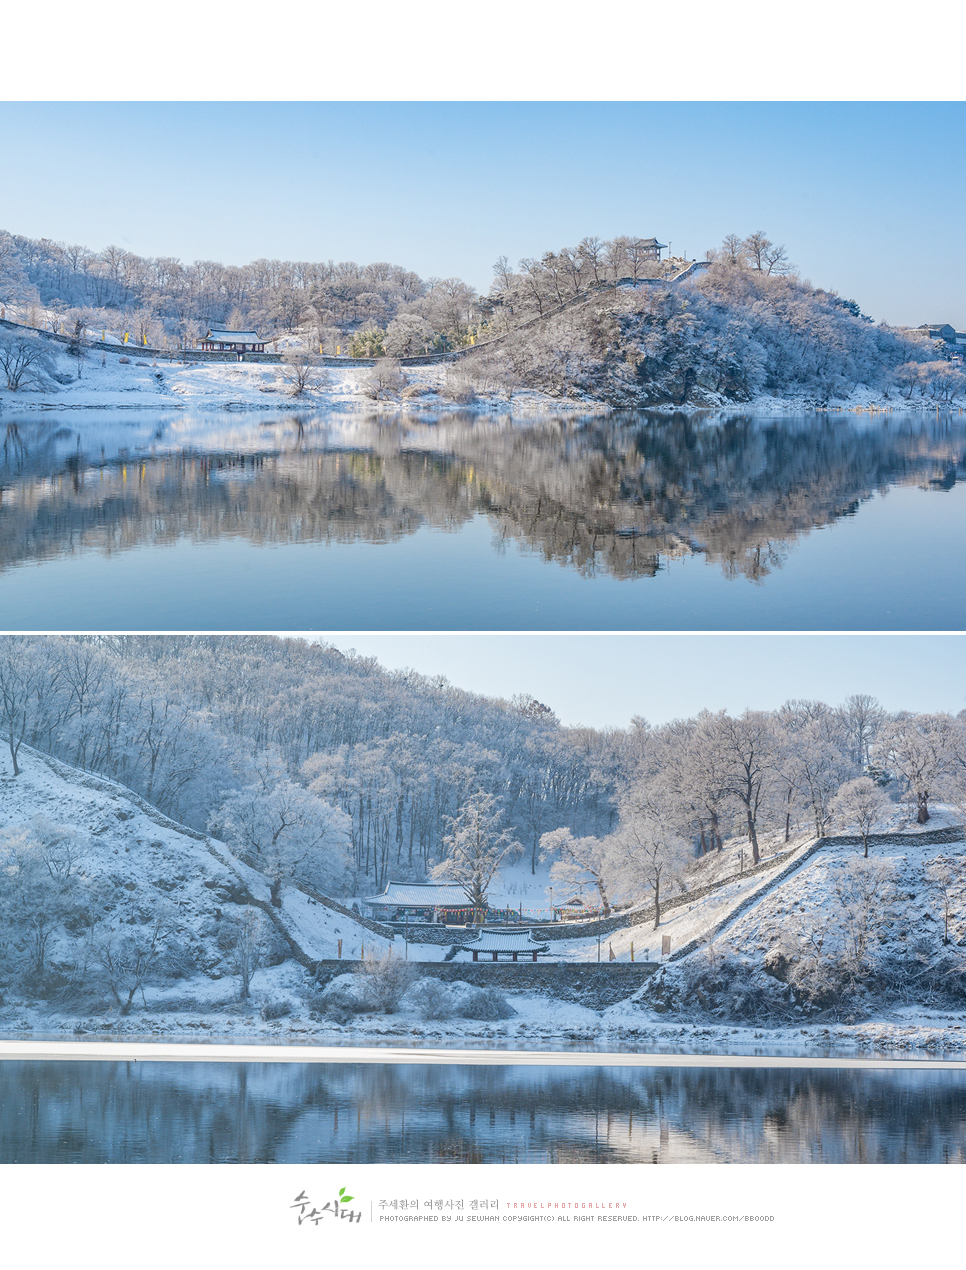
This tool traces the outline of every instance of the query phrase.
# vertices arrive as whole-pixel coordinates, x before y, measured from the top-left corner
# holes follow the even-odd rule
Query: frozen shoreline
[[[598,1012],[560,1000],[507,994],[518,1013],[506,1022],[486,1023],[471,1020],[421,1021],[409,1013],[356,1019],[344,1026],[328,1021],[318,1022],[297,1015],[267,1023],[255,1011],[234,1014],[142,1013],[127,1018],[44,1016],[38,1009],[4,1010],[0,1022],[0,1058],[16,1056],[5,1043],[73,1042],[81,1051],[71,1057],[83,1058],[83,1046],[103,1043],[288,1046],[380,1049],[400,1046],[416,1055],[423,1049],[490,1051],[498,1053],[625,1054],[666,1060],[669,1056],[752,1059],[767,1065],[770,1059],[890,1060],[909,1059],[966,1061],[966,1016],[935,1010],[904,1010],[854,1024],[816,1023],[806,1026],[762,1027],[656,1021],[648,1016],[624,1025],[607,1019],[608,1011]]]
[[[621,412],[618,408],[596,400],[559,398],[535,390],[518,390],[509,400],[497,394],[482,394],[471,401],[456,401],[445,392],[446,367],[433,366],[406,369],[407,387],[400,393],[377,400],[363,394],[363,379],[369,369],[354,367],[327,369],[320,385],[294,397],[282,366],[250,363],[155,363],[144,360],[122,365],[108,359],[103,365],[86,365],[79,380],[49,389],[23,389],[15,393],[0,387],[0,414],[39,411],[164,409],[201,411],[378,413],[387,415],[418,414],[428,418],[457,411],[474,414],[527,417],[566,414],[604,415]],[[714,416],[723,412],[770,416],[794,413],[913,413],[962,412],[962,407],[930,401],[893,398],[864,388],[856,390],[846,401],[828,403],[806,395],[780,398],[765,396],[746,402],[714,399],[677,405],[672,403],[639,408],[648,412]]]

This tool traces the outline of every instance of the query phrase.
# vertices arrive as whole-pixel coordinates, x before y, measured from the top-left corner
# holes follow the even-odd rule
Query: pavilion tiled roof
[[[482,929],[476,939],[463,945],[461,951],[471,952],[475,951],[492,952],[520,952],[547,951],[548,945],[532,939],[532,931],[505,931]]]
[[[428,906],[446,908],[468,908],[473,907],[461,888],[454,884],[433,884],[403,883],[390,881],[383,893],[367,898],[365,902],[371,904],[406,906]]]
[[[265,343],[264,339],[254,331],[233,331],[217,329],[210,329],[204,337],[205,341],[213,342],[240,343]]]

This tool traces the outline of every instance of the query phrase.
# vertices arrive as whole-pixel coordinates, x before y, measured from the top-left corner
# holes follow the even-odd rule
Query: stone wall
[[[673,895],[661,901],[662,915],[703,898],[722,886],[737,880],[756,876],[779,868],[794,855],[794,867],[822,848],[829,846],[861,846],[861,837],[857,835],[835,835],[817,839],[805,855],[797,856],[795,850],[782,852],[768,857],[758,864],[703,886]],[[617,930],[650,922],[654,920],[654,905],[650,904],[636,907],[601,921],[570,922],[538,927],[540,939],[547,941],[581,938],[597,938],[598,932],[603,936]],[[878,846],[901,846],[910,841],[932,845],[939,845],[964,841],[964,830],[959,827],[945,827],[936,830],[908,833],[875,834],[869,836],[870,850]],[[783,868],[778,880],[787,874]]]
[[[706,934],[703,941],[693,940],[671,954],[670,960],[681,959],[697,949],[701,943],[713,938],[737,917],[759,902],[761,898],[775,889],[803,864],[824,848],[831,846],[845,846],[860,847],[863,841],[858,834],[820,837],[803,851],[787,853],[780,858],[789,861],[766,885],[745,898]],[[940,845],[965,841],[962,827],[945,827],[936,830],[911,833],[894,833],[869,835],[869,848],[886,846],[901,847],[910,843],[933,845]],[[695,897],[698,891],[681,897],[682,902]],[[711,888],[703,888],[702,893],[707,893]],[[761,866],[754,872],[761,872]]]
[[[413,963],[417,977],[433,977],[446,982],[463,981],[479,987],[495,986],[502,991],[533,991],[569,1001],[593,1000],[598,1008],[612,1004],[633,994],[659,967],[659,962],[573,964],[520,962],[476,963],[460,961],[445,963]],[[357,972],[360,962],[343,959],[316,962],[316,980],[322,987],[338,975]]]

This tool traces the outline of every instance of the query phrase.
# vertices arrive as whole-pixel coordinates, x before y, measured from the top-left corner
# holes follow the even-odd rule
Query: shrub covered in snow
[[[452,1017],[454,1010],[454,995],[439,979],[428,977],[419,980],[406,995],[404,1002],[409,1008],[414,1009],[423,1020],[443,1020]]]
[[[273,998],[264,1002],[260,1010],[260,1016],[263,1021],[273,1021],[290,1015],[292,1010],[291,1004],[287,1001]]]
[[[473,989],[470,994],[465,995],[456,1007],[456,1014],[463,1018],[488,1021],[495,1021],[512,1017],[517,1012],[493,986],[483,989]]]

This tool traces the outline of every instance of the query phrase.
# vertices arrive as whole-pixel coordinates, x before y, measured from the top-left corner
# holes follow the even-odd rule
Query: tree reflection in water
[[[0,1063],[0,1163],[276,1162],[647,1163],[899,1163],[966,1162],[966,1074],[960,1071],[811,1069],[321,1064],[42,1062],[11,1060]]]
[[[613,416],[602,419],[551,418],[525,424],[454,414],[433,422],[407,417],[317,417],[218,419],[77,424],[76,415],[12,420],[0,440],[0,569],[84,550],[107,553],[184,539],[202,542],[234,537],[258,544],[396,541],[425,526],[452,531],[480,514],[489,517],[498,539],[589,576],[650,577],[676,557],[700,554],[730,576],[759,582],[781,565],[790,543],[815,528],[855,514],[860,504],[891,484],[915,484],[946,491],[963,475],[966,429],[960,416],[861,416],[818,414],[772,420],[739,415],[709,422],[680,415]]]

